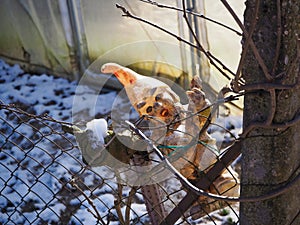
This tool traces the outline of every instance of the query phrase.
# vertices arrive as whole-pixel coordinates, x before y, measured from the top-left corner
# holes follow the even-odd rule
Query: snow
[[[219,143],[221,142],[225,142],[229,143],[235,139],[233,138],[237,138],[241,132],[242,126],[242,118],[241,116],[237,116],[221,117],[221,116],[216,118],[212,125],[209,127],[208,131],[212,137],[213,138]]]
[[[103,144],[104,144],[104,139],[107,135],[108,128],[107,127],[107,121],[105,119],[101,118],[102,119],[94,119],[88,122],[87,122],[86,126],[86,130],[91,130],[92,132],[99,141],[100,142]]]
[[[53,134],[57,127],[44,126],[43,122],[30,120],[18,127],[19,119],[7,114],[4,110],[0,110],[0,145],[2,149],[0,153],[0,224],[5,224],[11,221],[17,224],[39,224],[45,221],[49,223],[59,223],[61,215],[68,213],[68,207],[74,208],[79,205],[67,222],[71,224],[96,224],[97,220],[90,212],[95,210],[88,202],[85,196],[78,192],[72,193],[72,187],[70,181],[74,178],[74,174],[79,174],[82,168],[81,155],[79,150],[74,147],[75,141],[72,135],[67,136],[73,143],[67,142],[63,143],[65,151],[58,146],[53,146],[62,137],[58,134]],[[45,74],[40,75],[28,74],[23,71],[19,65],[9,65],[0,59],[0,104],[14,104],[27,112],[37,115],[48,115],[54,119],[66,122],[76,122],[84,120],[87,130],[91,130],[103,145],[107,132],[107,123],[105,119],[94,118],[107,115],[114,105],[117,110],[119,105],[123,104],[121,100],[113,101],[118,94],[113,91],[99,94],[99,92],[85,85],[79,85],[75,82]],[[115,209],[110,210],[114,205],[117,186],[116,178],[112,170],[106,167],[89,168],[82,176],[78,184],[82,189],[85,184],[84,193],[90,197],[94,195],[99,197],[91,199],[106,223],[111,214],[117,216]],[[130,217],[133,220],[140,216],[140,224],[147,223],[147,211],[141,194],[137,193],[133,202]],[[240,130],[242,122],[240,118],[228,118],[226,121],[220,117],[215,123],[224,124],[236,136]],[[210,127],[210,134],[219,141],[226,139],[230,140],[230,136],[219,127]],[[177,191],[181,184],[175,179],[166,182],[166,190],[171,193]],[[184,195],[184,191],[179,191],[178,194],[170,197],[176,202]],[[128,197],[130,188],[123,187],[123,195]],[[119,224],[114,218],[109,224]],[[125,206],[120,210],[125,213]],[[21,134],[27,137],[20,139]],[[34,123],[38,128],[32,127]]]
[[[81,169],[81,158],[79,150],[72,150],[72,143],[63,143],[65,149],[70,148],[70,153],[66,154],[59,148],[53,148],[53,144],[62,137],[58,134],[54,134],[52,128],[48,126],[44,126],[42,122],[32,120],[18,126],[19,119],[9,115],[4,110],[0,110],[0,121],[1,127],[0,140],[0,145],[3,150],[0,154],[1,161],[0,166],[0,207],[5,210],[0,210],[0,224],[12,221],[19,224],[27,224],[44,220],[50,223],[59,221],[61,213],[66,212],[66,205],[61,202],[61,197],[57,196],[63,189],[62,181],[69,182],[73,177],[73,173],[78,173]],[[72,122],[72,110],[75,93],[78,87],[85,98],[80,99],[81,107],[74,110],[79,114],[85,109],[88,113],[87,118],[94,118],[98,112],[104,115],[109,112],[112,102],[106,100],[115,98],[117,92],[104,93],[100,95],[94,90],[86,86],[79,87],[76,81],[71,82],[65,79],[44,74],[40,75],[27,74],[17,65],[10,66],[0,59],[0,104],[13,104],[30,113],[37,115],[47,115],[57,120]],[[94,130],[104,138],[107,127],[103,119],[94,119],[88,125],[88,129]],[[95,218],[87,211],[79,217],[75,211],[74,218],[78,218],[76,224],[80,221],[91,221],[95,222]],[[95,174],[90,172],[90,178],[85,179],[88,185],[92,186],[95,179]],[[107,205],[113,199],[113,195],[108,193],[103,202]],[[112,191],[115,187],[112,183],[111,186],[104,185],[106,192]],[[94,107],[90,107],[90,99],[96,97],[97,101]],[[103,212],[108,210],[103,204],[99,206]],[[79,196],[81,200],[85,200],[84,196]],[[65,185],[71,190],[71,185]],[[26,137],[20,139],[21,135]],[[31,125],[34,124],[38,129]]]

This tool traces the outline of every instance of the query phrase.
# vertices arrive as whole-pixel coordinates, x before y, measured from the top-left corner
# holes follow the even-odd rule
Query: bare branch
[[[214,60],[219,64],[220,64],[223,69],[227,71],[234,76],[236,75],[226,66],[217,58],[213,55],[212,55],[210,51],[207,51],[208,56]],[[222,71],[222,75],[224,75],[229,81],[230,79],[230,77],[226,74],[223,72]],[[210,62],[212,62],[211,59]],[[220,72],[219,68],[218,69]]]
[[[130,225],[130,215],[131,205],[135,194],[137,189],[136,187],[132,187],[129,193],[129,194],[126,204],[125,215],[125,219],[126,225]]]
[[[122,195],[123,186],[122,185],[119,181],[117,187],[117,193],[116,198],[117,198],[114,202],[114,204],[120,223],[125,225],[125,223],[122,213],[121,209]]]
[[[282,90],[287,90],[299,87],[300,85],[300,77],[298,77],[298,79],[295,84],[289,84],[291,85],[285,84],[267,83],[263,83],[249,84],[241,86],[240,87],[239,89],[241,90],[248,91],[262,90],[269,91],[273,89]]]
[[[212,55],[209,51],[207,51],[201,47],[190,42],[177,35],[170,31],[160,26],[142,18],[134,15],[131,13],[124,7],[118,4],[116,4],[116,7],[120,9],[121,9],[124,14],[121,16],[123,16],[135,19],[142,22],[152,26],[164,32],[182,42],[202,52],[209,60],[212,65],[224,76],[228,79],[230,79],[230,78],[222,69],[226,70],[235,77],[235,73],[234,73],[219,60],[216,62],[220,64],[222,68],[219,67],[215,62],[217,58],[213,56]]]
[[[300,179],[300,173],[295,178],[290,181],[287,180],[285,184],[274,190],[270,192],[263,195],[252,197],[230,197],[218,195],[206,192],[200,189],[191,183],[179,172],[177,170],[160,151],[153,143],[149,138],[145,136],[145,134],[140,131],[135,125],[128,121],[126,121],[132,131],[148,143],[149,147],[154,150],[154,151],[159,158],[165,165],[181,182],[183,186],[195,194],[200,195],[217,200],[232,202],[253,202],[266,200],[275,197],[284,193],[294,186]],[[300,114],[295,121],[293,121],[288,125],[294,124],[300,121]],[[284,125],[287,126],[287,124]]]
[[[197,49],[198,49],[198,46],[193,44],[177,35],[166,29],[158,25],[144,19],[140,17],[136,16],[132,14],[124,7],[118,4],[116,4],[116,7],[122,10],[124,14],[121,16],[129,17],[145,23],[150,25],[166,33],[180,41],[184,42],[184,43],[189,45]]]
[[[106,224],[103,220],[98,210],[91,199],[85,193],[76,183],[74,179],[73,178],[70,182],[71,185],[80,191],[80,193],[84,196],[87,201],[91,206],[93,208],[94,212],[93,212],[89,210],[90,213],[99,221],[103,224]]]
[[[205,52],[205,51],[199,40],[192,27],[189,21],[187,16],[187,12],[185,4],[185,0],[182,0],[183,10],[183,16],[188,27],[188,28],[197,44],[197,45],[200,50],[200,51]]]
[[[242,33],[230,27],[229,26],[205,16],[202,14],[196,13],[192,11],[187,10],[186,13],[190,14],[194,16],[199,17],[206,20],[223,27],[237,34],[237,35],[242,36]],[[159,3],[154,1],[148,0],[139,0],[142,2],[148,3],[156,6],[160,8],[164,8],[178,11],[183,12],[184,12],[184,10],[177,7],[167,5]]]
[[[208,51],[205,50],[201,44],[198,37],[194,31],[188,19],[187,14],[188,10],[186,9],[185,0],[182,0],[183,12],[184,13],[183,16],[185,20],[189,30],[190,31],[200,50],[201,51],[203,52],[213,65],[214,65],[214,63],[211,59],[215,60],[216,62],[222,66],[222,68],[229,72],[233,75],[236,75],[227,67],[218,59],[214,56]],[[223,73],[225,74],[221,73],[228,79],[230,79],[230,78],[227,74]]]
[[[264,61],[260,55],[257,48],[254,43],[251,37],[250,40],[250,45],[255,56],[259,64],[263,71],[265,76],[268,81],[272,81],[273,79],[273,78],[268,71],[268,69],[265,64]],[[227,9],[234,19],[239,26],[242,30],[245,37],[246,38],[248,37],[248,33],[244,26],[234,11],[230,6],[226,0],[220,0]]]
[[[241,71],[244,64],[244,62],[247,52],[248,54],[248,49],[250,44],[253,33],[254,32],[258,16],[259,2],[260,1],[256,1],[255,10],[254,16],[251,24],[249,33],[247,37],[246,38],[241,55],[241,56],[238,67],[236,73],[235,78],[233,84],[233,88],[237,93],[239,90],[238,82],[241,76]]]

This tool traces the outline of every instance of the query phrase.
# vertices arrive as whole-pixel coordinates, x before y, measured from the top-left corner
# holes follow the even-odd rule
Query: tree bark
[[[250,32],[252,22],[256,23],[252,38],[270,74],[275,80],[268,81],[252,51],[248,49],[243,68],[243,74],[246,84],[266,83],[287,84],[294,84],[298,81],[300,66],[299,58],[300,50],[299,44],[300,32],[300,1],[276,0],[260,0],[257,17],[255,22],[255,0],[247,0],[244,18],[246,30]],[[280,129],[271,128],[266,126],[252,129],[242,143],[242,165],[241,188],[241,196],[257,196],[267,193],[285,183],[299,173],[300,153],[300,124],[296,123],[292,126]],[[270,117],[272,124],[283,124],[293,120],[300,112],[300,91],[299,86],[289,90],[275,89],[272,104],[271,92],[264,90],[246,91],[244,105],[244,131],[251,123],[265,123]],[[241,203],[240,212],[240,224],[273,224],[300,224],[300,182],[286,193],[272,199],[250,203]],[[271,116],[274,108],[275,115]]]

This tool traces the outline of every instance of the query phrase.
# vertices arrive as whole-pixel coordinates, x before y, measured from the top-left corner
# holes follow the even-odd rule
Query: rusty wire
[[[149,213],[145,208],[145,195],[140,187],[134,187],[118,184],[118,174],[109,168],[102,168],[99,172],[96,168],[88,166],[82,162],[80,150],[73,135],[67,133],[62,130],[62,125],[71,125],[44,115],[34,115],[26,112],[12,105],[1,104],[0,115],[1,126],[0,135],[1,157],[0,166],[2,172],[0,180],[1,224],[16,224],[20,223],[27,224],[55,223],[59,221],[63,223],[86,224],[86,218],[90,216],[90,220],[98,224],[113,224],[121,222],[121,224],[149,224]],[[178,179],[173,176],[164,182],[156,185],[162,194],[162,203],[166,209],[167,214],[174,210],[187,193]],[[215,218],[218,213],[214,216],[210,216],[207,207],[211,202],[206,205],[202,203],[202,211],[201,216],[194,220],[191,215],[196,214],[200,211],[188,212],[182,212],[177,224],[192,224],[196,221],[209,221],[216,224],[219,219]],[[238,209],[228,204],[237,219]],[[82,214],[88,215],[82,219]],[[140,206],[144,210],[138,210]]]
[[[196,222],[217,224],[221,216],[228,213],[238,221],[238,205],[230,204],[231,197],[217,200],[225,200],[217,213],[211,214],[210,206],[214,207],[216,200],[201,199],[198,195],[199,189],[193,192],[186,192],[189,188],[180,177],[172,176],[164,182],[156,184],[155,188],[162,194],[161,202],[151,209],[145,207],[145,202],[152,201],[151,195],[146,195],[142,187],[131,187],[119,183],[120,174],[111,168],[103,168],[99,171],[95,168],[83,163],[81,153],[74,136],[64,131],[61,127],[73,124],[56,120],[46,115],[34,115],[26,112],[12,105],[1,104],[0,113],[1,128],[0,133],[0,167],[2,172],[0,180],[1,218],[3,224],[18,223],[28,224],[53,223],[60,221],[67,223],[83,224],[87,222],[80,216],[84,213],[89,215],[96,224],[113,224],[118,221],[122,224],[147,224],[151,221],[149,217],[160,204],[164,206],[166,211],[160,224],[192,224]],[[229,149],[211,169],[195,185],[202,190],[206,190],[225,168],[239,155],[240,147],[237,141],[235,147]],[[286,191],[299,179],[299,174],[278,189],[269,194],[249,199],[257,201],[273,197]],[[248,198],[239,198],[235,201],[246,200]],[[142,207],[144,211],[137,210],[137,206]],[[210,193],[207,197],[215,197]],[[222,195],[217,190],[217,196]]]
[[[46,115],[34,115],[24,111],[12,105],[5,105],[1,103],[0,108],[0,209],[0,224],[121,224],[219,224],[227,220],[228,224],[235,224],[239,222],[239,205],[230,202],[251,201],[259,201],[272,198],[287,191],[300,180],[300,175],[295,171],[290,179],[281,186],[270,193],[259,196],[235,198],[223,197],[213,182],[240,154],[240,140],[235,139],[235,144],[220,155],[217,162],[211,165],[209,171],[200,171],[200,178],[196,181],[190,181],[182,177],[179,172],[162,182],[156,184],[151,187],[161,194],[158,203],[153,204],[155,196],[150,195],[143,186],[126,186],[121,181],[121,174],[112,168],[104,166],[99,168],[87,165],[83,162],[80,148],[73,135],[64,131],[63,126],[70,126],[74,124],[56,120]],[[299,85],[299,80],[293,85],[274,84],[240,85],[240,67],[236,74],[229,72],[236,77],[235,84],[237,90],[254,90],[263,88],[264,90],[289,89]],[[244,27],[239,24],[247,40],[247,44],[254,49],[257,58],[260,59],[251,38],[251,33],[245,32]],[[151,24],[151,23],[133,15],[123,7],[117,6],[122,9],[125,15],[142,21]],[[216,63],[217,68],[220,62],[205,50],[201,50]],[[291,124],[267,124],[275,127],[282,126],[286,127]],[[208,118],[205,124],[205,128],[213,124]],[[169,33],[180,41],[191,44],[179,37]],[[289,123],[294,123],[299,121],[298,115]],[[246,138],[248,132],[247,128],[241,137]],[[141,134],[139,130],[132,126],[135,133]],[[139,157],[145,157],[145,161],[149,160],[147,154]],[[215,207],[215,203],[222,204],[219,208]],[[259,64],[264,66],[264,62],[259,59]],[[162,27],[153,26],[167,32]],[[253,124],[258,127],[265,124]],[[143,1],[154,4],[153,1]],[[166,160],[164,155],[160,160]],[[215,194],[209,194],[212,189]],[[226,1],[221,1],[227,6]],[[200,48],[196,44],[194,48]],[[190,116],[196,116],[198,112]],[[183,10],[186,14],[190,12]],[[235,181],[238,186],[238,180]],[[299,212],[295,217],[299,216]]]

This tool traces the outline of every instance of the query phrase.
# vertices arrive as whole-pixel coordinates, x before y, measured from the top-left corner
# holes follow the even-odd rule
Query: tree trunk
[[[256,25],[252,38],[269,72],[274,77],[273,81],[267,80],[252,50],[248,50],[244,63],[243,74],[246,84],[264,83],[293,84],[297,82],[299,76],[300,34],[300,1],[276,0],[261,0],[259,4]],[[296,123],[291,126],[283,128],[268,128],[264,126],[251,130],[243,142],[242,154],[241,196],[259,196],[278,188],[299,173],[300,153],[300,124]],[[273,104],[272,104],[270,91],[265,90],[246,91],[244,106],[244,131],[252,122],[263,123],[272,118],[272,124],[284,124],[294,119],[300,112],[300,91],[299,86],[288,90],[276,89]],[[300,224],[300,186],[299,182],[286,193],[272,199],[250,203],[241,203],[240,214],[241,224],[274,224]],[[251,23],[253,23],[255,12],[255,0],[247,0],[244,18],[246,29],[250,32]],[[275,115],[271,117],[272,108],[275,108]]]

